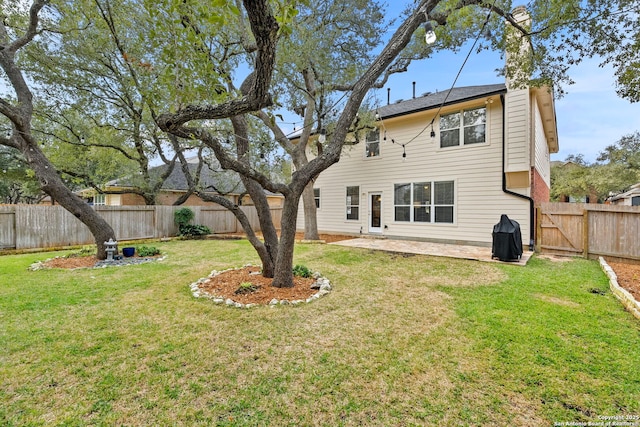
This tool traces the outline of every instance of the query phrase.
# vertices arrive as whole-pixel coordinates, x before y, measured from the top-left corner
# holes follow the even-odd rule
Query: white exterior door
[[[382,210],[381,208],[382,204],[382,193],[378,192],[373,193],[369,193],[369,233],[382,233],[382,226],[381,222]]]

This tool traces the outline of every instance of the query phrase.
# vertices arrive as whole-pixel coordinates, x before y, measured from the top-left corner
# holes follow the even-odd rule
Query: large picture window
[[[379,133],[378,129],[376,129],[371,131],[367,132],[365,145],[366,153],[365,152],[366,157],[376,157],[380,155],[380,150]]]
[[[351,186],[346,188],[346,220],[359,220],[359,186]]]
[[[394,220],[398,222],[448,223],[454,223],[454,181],[441,181],[439,182],[423,182],[396,184],[394,186]]]
[[[474,109],[465,110],[454,113],[441,116],[440,121],[440,144],[441,148],[483,143],[486,142],[486,108],[483,107]]]

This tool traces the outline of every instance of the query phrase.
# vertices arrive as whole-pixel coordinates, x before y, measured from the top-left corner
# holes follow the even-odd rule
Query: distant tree
[[[592,166],[585,161],[582,155],[569,155],[564,162],[557,162],[551,165],[551,182],[550,199],[553,201],[565,201],[564,198],[571,197],[578,200],[590,195],[594,192],[593,183],[590,181],[592,176],[591,171]]]
[[[551,199],[558,202],[563,196],[578,198],[587,196],[597,197],[598,201],[603,201],[612,194],[617,194],[627,190],[632,185],[640,182],[640,131],[624,136],[614,144],[608,146],[597,156],[597,162],[591,164],[587,162],[581,154],[567,156],[564,162],[551,165]]]
[[[635,133],[626,135],[622,137],[615,144],[607,146],[597,157],[597,165],[594,166],[593,180],[600,193],[605,197],[611,194],[616,194],[627,190],[630,186],[640,182],[640,132],[636,131]]]
[[[149,32],[147,12],[135,2],[115,0],[101,1],[59,1],[56,6],[59,17],[56,23],[61,30],[54,33],[46,33],[28,47],[28,55],[23,64],[31,79],[37,82],[37,93],[42,100],[37,107],[34,128],[45,142],[45,152],[60,172],[84,187],[91,187],[101,193],[132,193],[141,196],[147,205],[153,205],[162,186],[175,167],[176,157],[174,150],[183,150],[189,147],[172,143],[154,122],[155,109],[161,106],[164,110],[169,104],[163,90],[158,89],[158,71],[148,62],[159,54],[142,36]],[[102,188],[107,181],[126,177],[129,185],[126,191],[106,191]],[[149,173],[155,162],[167,165],[161,174]]]
[[[48,2],[44,0],[34,0],[26,17],[19,8],[23,7],[21,2],[12,2],[10,9],[2,2],[3,17],[0,21],[0,67],[14,92],[15,100],[8,96],[0,96],[0,112],[11,124],[11,132],[7,135],[0,136],[0,145],[13,148],[19,151],[26,162],[33,171],[42,190],[87,226],[97,243],[97,257],[101,259],[106,258],[104,242],[110,239],[115,239],[115,233],[109,224],[79,197],[69,190],[52,164],[44,154],[32,130],[32,125],[34,108],[33,95],[21,68],[16,61],[17,55],[43,31],[39,15]],[[14,12],[10,17],[6,14]]]
[[[0,204],[4,203],[9,204],[26,203],[28,204],[37,203],[44,198],[44,194],[39,188],[38,183],[24,161],[19,152],[15,149],[0,145]]]

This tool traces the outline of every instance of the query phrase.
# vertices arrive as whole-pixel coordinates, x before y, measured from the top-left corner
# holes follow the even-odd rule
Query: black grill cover
[[[493,229],[492,258],[497,258],[502,261],[516,261],[520,259],[523,252],[520,226],[518,222],[510,219],[503,213],[499,223],[495,225]]]

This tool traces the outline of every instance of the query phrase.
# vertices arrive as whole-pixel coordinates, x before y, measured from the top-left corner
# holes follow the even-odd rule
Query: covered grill
[[[518,261],[521,257],[523,253],[522,240],[519,222],[509,219],[507,215],[502,214],[499,223],[495,225],[493,229],[492,258],[497,258],[502,261]]]

